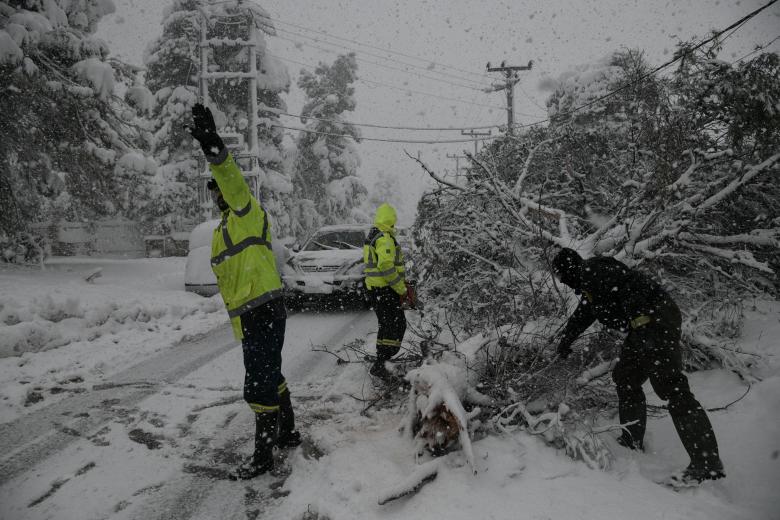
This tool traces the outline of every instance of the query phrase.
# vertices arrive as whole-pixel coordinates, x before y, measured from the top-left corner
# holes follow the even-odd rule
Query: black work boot
[[[290,391],[286,388],[280,395],[279,428],[279,433],[276,444],[280,448],[286,448],[295,447],[301,444],[301,436],[299,432],[295,430],[295,424],[293,408],[292,408]]]
[[[380,379],[387,383],[391,382],[393,379],[393,375],[389,372],[385,366],[385,359],[377,359],[371,367],[369,371],[370,375]]]
[[[237,468],[235,476],[238,480],[251,479],[263,474],[273,469],[274,465],[273,453],[272,451],[276,436],[278,417],[278,412],[273,412],[255,413],[256,425],[254,452],[250,459],[246,461]]]
[[[686,487],[695,486],[706,480],[715,480],[725,478],[726,474],[719,459],[708,464],[696,464],[692,463],[683,471],[671,476],[669,481],[672,486],[679,487]]]
[[[681,474],[673,476],[671,480],[677,480],[684,484],[694,484],[706,480],[713,480],[725,477],[723,465],[719,457],[718,446],[712,426],[706,413],[699,403],[691,395],[677,401],[669,401],[669,411],[678,434],[691,460],[690,464]]]

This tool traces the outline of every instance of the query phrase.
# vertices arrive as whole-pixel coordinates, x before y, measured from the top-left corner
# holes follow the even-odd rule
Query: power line
[[[355,137],[349,134],[342,134],[316,131],[303,128],[293,127],[272,123],[269,126],[308,133],[328,136],[348,138],[357,141],[372,141],[398,143],[419,144],[434,144],[457,143],[470,143],[476,141],[485,141],[495,139],[499,137],[498,135],[480,139],[463,139],[441,140],[429,140],[395,139],[360,137]]]
[[[453,70],[482,78],[483,74],[472,71],[445,64],[428,59],[404,53],[399,51],[395,51],[359,41],[333,35],[326,32],[299,25],[269,16],[270,20],[286,25],[338,40],[347,42],[392,54],[408,58],[435,65],[444,68]]]
[[[778,2],[778,0],[771,0],[770,2],[746,15],[722,30],[714,33],[711,37],[684,51],[677,56],[642,75],[635,80],[625,84],[595,99],[567,111],[561,112],[564,115],[569,115],[589,107],[606,99],[632,86],[657,73],[680,60],[687,54],[692,52],[713,41],[723,34],[741,26],[761,12]],[[550,121],[550,117],[536,122],[522,125],[514,125],[514,128],[521,128],[535,126]]]
[[[377,124],[351,122],[344,120],[339,120],[320,118],[308,115],[294,114],[270,107],[261,107],[261,109],[275,113],[279,115],[283,115],[292,117],[310,119],[317,121],[340,124],[346,124],[361,127],[400,130],[423,131],[452,131],[475,130],[486,129],[500,127],[501,124],[478,126],[448,127],[426,127],[404,126],[381,125]]]
[[[695,51],[716,39],[727,32],[732,31],[727,37],[731,36],[748,21],[756,16],[761,12],[775,4],[779,0],[771,0],[770,2],[746,15],[722,30],[714,33],[711,37],[704,40],[673,58],[642,75],[635,80],[625,84],[591,101],[578,106],[560,114],[569,115],[575,113],[611,97],[657,73],[682,59],[689,53]],[[479,139],[431,140],[409,140],[372,138],[362,137],[357,139],[369,141],[422,144],[458,143],[493,140],[502,136],[497,135]],[[322,135],[355,139],[352,135],[346,134],[327,133],[275,124],[269,126]],[[373,83],[392,88],[414,92],[439,98],[453,100],[464,103],[480,106],[480,103],[470,103],[464,100],[444,97],[371,81],[358,78],[358,81]],[[551,121],[547,118],[532,123],[520,125],[513,125],[514,128],[522,128],[535,126]],[[780,35],[762,47],[735,61],[739,61],[753,54],[777,41]],[[275,56],[279,59],[297,64],[307,68],[313,68],[309,65]]]
[[[380,59],[389,61],[417,69],[471,83],[476,86],[472,86],[462,85],[466,88],[483,90],[488,84],[471,80],[462,76],[439,71],[404,61],[372,53],[337,43],[327,41],[321,38],[310,36],[281,28],[276,27],[276,30],[314,41],[319,42]],[[307,43],[299,42],[303,45],[308,45],[318,49],[320,48]],[[379,66],[385,66],[374,62],[366,61],[369,63]],[[447,81],[439,78],[430,78],[439,81]],[[403,71],[411,74],[412,72],[404,69]],[[326,50],[328,52],[336,52],[338,51]],[[285,39],[285,38],[277,35],[278,38]],[[422,77],[429,77],[424,75],[418,74]],[[393,67],[392,70],[400,70]]]
[[[732,65],[736,63],[765,49],[774,43],[775,41],[780,40],[780,35],[779,35],[767,43],[762,45],[757,45],[755,49],[752,51],[729,63]]]
[[[386,87],[408,93],[409,92],[454,102],[489,108],[503,111],[504,107],[482,103],[474,102],[470,102],[460,98],[454,98],[440,95],[405,87],[401,87],[377,81],[357,77],[356,81],[374,85]],[[264,54],[275,57],[280,60],[298,65],[310,70],[316,70],[315,66],[297,61],[268,52]],[[532,115],[520,113],[519,114],[532,117]]]
[[[452,82],[452,81],[434,77],[423,74],[410,72],[402,68],[386,65],[369,60],[364,59],[356,56],[355,59],[360,62],[408,74],[415,74],[416,76],[458,87],[470,90],[482,90],[478,87]],[[341,54],[338,50],[328,49],[319,46],[304,42],[299,42],[290,38],[277,35],[276,38],[287,41],[297,45],[303,45],[325,52],[333,54]]]

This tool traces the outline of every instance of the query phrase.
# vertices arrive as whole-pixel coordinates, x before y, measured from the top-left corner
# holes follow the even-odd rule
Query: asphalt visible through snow
[[[136,410],[146,402],[163,399],[177,383],[198,371],[209,373],[209,367],[228,357],[236,358],[238,346],[228,326],[222,326],[194,340],[179,344],[122,371],[82,393],[69,396],[8,423],[0,425],[3,449],[0,455],[0,501],[17,493],[31,495],[23,488],[47,476],[50,485],[45,493],[36,492],[36,498],[23,506],[17,503],[11,511],[0,505],[0,518],[12,513],[11,518],[72,518],[66,514],[59,516],[60,507],[73,508],[73,497],[60,488],[70,486],[85,474],[97,474],[95,467],[106,467],[120,459],[100,461],[99,450],[89,449],[89,442],[111,427],[117,427],[117,410]],[[252,502],[253,496],[240,497],[248,491],[239,483],[215,482],[214,477],[199,471],[187,471],[187,462],[150,492],[143,489],[136,491],[131,502],[109,503],[109,496],[104,504],[83,502],[83,518],[183,519],[199,518],[198,512],[206,500],[209,505],[203,510],[214,511],[215,502],[224,504],[225,517],[246,517],[245,502]],[[302,384],[324,377],[336,362],[332,356],[311,349],[318,345],[340,346],[375,331],[373,313],[361,310],[348,312],[298,313],[288,317],[284,353],[284,371],[288,381]],[[208,445],[234,446],[245,444],[253,427],[250,414],[240,414],[238,419],[213,432]],[[236,373],[230,398],[233,403],[240,401],[241,374]],[[68,453],[70,473],[63,477],[59,460]],[[134,439],[132,430],[126,433],[135,442],[157,442],[154,438]],[[202,409],[213,405],[192,401],[193,410]],[[49,464],[58,468],[47,475]],[[224,486],[229,486],[234,490],[226,495]]]

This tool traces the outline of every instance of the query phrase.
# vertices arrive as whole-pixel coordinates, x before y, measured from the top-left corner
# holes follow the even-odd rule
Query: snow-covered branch
[[[444,185],[458,190],[465,191],[465,188],[445,180],[437,175],[420,159],[411,155],[406,151],[404,151],[407,156],[417,162],[423,169],[427,173],[436,181]]]
[[[538,149],[544,145],[554,142],[558,138],[550,138],[542,141],[532,148],[525,160],[523,168],[515,184],[512,192],[515,197],[519,197],[522,192],[522,187],[529,173],[531,162]]]
[[[728,260],[729,262],[736,263],[770,274],[774,274],[774,271],[770,268],[766,262],[760,262],[756,260],[752,252],[744,250],[736,251],[729,250],[698,244],[681,241],[681,244],[695,250],[705,252],[711,255]]]
[[[757,165],[751,166],[744,174],[730,182],[727,186],[714,195],[710,197],[700,204],[695,209],[696,213],[698,214],[711,207],[715,206],[739,188],[749,182],[755,177],[766,169],[772,167],[780,158],[780,153],[776,153]]]
[[[681,232],[678,238],[690,242],[703,242],[709,244],[746,244],[759,246],[780,247],[780,230],[776,229],[758,229],[748,234],[742,234],[721,236],[699,233]]]

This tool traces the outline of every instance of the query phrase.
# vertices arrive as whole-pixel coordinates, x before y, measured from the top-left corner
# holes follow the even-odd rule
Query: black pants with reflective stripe
[[[654,391],[662,399],[668,401],[668,409],[679,436],[693,464],[699,467],[718,467],[720,463],[715,435],[706,412],[691,392],[687,378],[683,372],[681,349],[679,343],[681,332],[681,322],[679,310],[673,305],[656,313],[652,323],[634,329],[629,332],[612,375],[616,385],[619,402],[620,423],[637,422],[627,427],[623,434],[626,440],[641,446],[646,428],[646,399],[642,387],[643,383],[649,379]]]
[[[286,317],[278,312],[269,312],[264,305],[241,314],[241,323],[244,336],[242,343],[245,372],[244,399],[256,413],[276,411],[280,404],[280,394],[286,390],[286,381],[281,371],[282,361],[282,349],[285,335]]]
[[[399,351],[406,328],[406,319],[400,303],[400,297],[391,287],[372,288],[368,292],[372,306],[376,314],[378,321],[377,346],[377,357],[379,362],[387,361]]]

